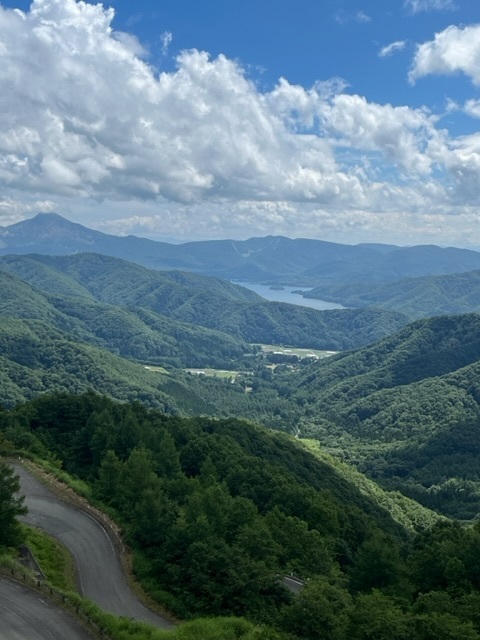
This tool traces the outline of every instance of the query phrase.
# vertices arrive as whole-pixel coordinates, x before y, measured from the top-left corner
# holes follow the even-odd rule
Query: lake
[[[342,305],[317,299],[304,298],[299,294],[293,291],[307,292],[312,288],[292,287],[285,287],[282,289],[273,289],[268,285],[236,281],[232,281],[233,283],[253,291],[267,300],[272,301],[282,302],[313,308],[319,310],[344,309]]]

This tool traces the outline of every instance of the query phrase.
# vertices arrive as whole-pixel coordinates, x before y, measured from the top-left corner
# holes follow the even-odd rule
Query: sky
[[[113,0],[100,4],[71,0],[0,0],[0,226],[7,226],[43,212],[55,212],[75,222],[115,235],[132,234],[159,240],[184,241],[274,235],[315,238],[342,243],[379,242],[403,245],[426,244],[480,248],[480,1],[472,0]]]

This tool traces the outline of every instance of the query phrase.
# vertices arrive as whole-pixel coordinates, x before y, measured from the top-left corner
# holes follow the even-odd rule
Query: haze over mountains
[[[399,489],[432,507],[436,504],[449,513],[472,516],[480,506],[478,475],[470,458],[456,449],[457,428],[468,434],[471,450],[475,453],[480,410],[476,380],[480,351],[480,326],[477,314],[431,318],[410,324],[407,315],[377,307],[321,311],[299,306],[265,301],[247,289],[218,278],[174,270],[154,270],[114,257],[89,252],[70,255],[9,255],[0,257],[0,352],[2,367],[3,404],[8,406],[54,389],[78,393],[93,388],[121,401],[137,399],[170,413],[245,416],[272,427],[317,438],[360,464],[387,485]],[[257,343],[280,344],[345,352],[330,360],[296,370],[281,367],[274,372],[258,359]],[[457,485],[450,497],[451,482],[459,479],[458,465],[448,473],[437,460],[444,454],[443,444],[438,453],[438,438],[448,440],[451,454],[464,457],[463,473],[470,486]],[[218,380],[201,380],[182,371],[186,367],[225,368],[239,372],[239,379],[226,384]],[[415,475],[407,460],[417,458],[409,452],[413,442],[418,450],[429,451],[425,472]],[[466,274],[410,279],[418,282],[438,279],[475,284],[475,271]],[[413,306],[417,300],[426,303],[417,290],[406,290],[403,298]],[[465,296],[466,286],[452,286],[450,293]],[[409,279],[389,284],[391,295]],[[145,365],[160,367],[155,375],[145,370]],[[431,486],[439,486],[432,503]]]
[[[41,456],[81,478],[90,493],[114,514],[136,552],[136,575],[179,616],[236,614],[274,626],[272,640],[315,640],[322,629],[344,616],[331,639],[358,640],[390,638],[423,640],[479,638],[478,525],[468,526],[480,513],[480,314],[450,315],[449,309],[473,310],[479,303],[480,253],[435,247],[351,246],[274,237],[177,245],[103,235],[53,215],[43,215],[3,230],[0,263],[0,452]],[[311,295],[343,297],[353,308],[319,311],[312,308],[263,300],[252,291],[211,274],[235,274],[272,283],[316,283]],[[295,599],[282,589],[277,577],[294,571],[309,581]],[[293,355],[298,346],[341,352],[318,361]],[[424,614],[423,593],[440,607]],[[267,356],[259,343],[286,347]],[[451,598],[449,619],[440,619],[446,599]],[[367,630],[379,611],[379,634]],[[193,374],[191,367],[214,370],[211,376]],[[443,541],[447,546],[430,545],[431,535]],[[304,626],[305,611],[311,616],[311,626]],[[478,599],[463,609],[465,597]],[[385,633],[385,611],[392,624]],[[446,622],[453,631],[440,635]],[[329,610],[331,622],[320,622]],[[433,316],[410,323],[411,317]]]
[[[122,258],[155,269],[181,269],[229,279],[311,286],[322,283],[381,282],[426,275],[443,275],[480,269],[480,253],[465,249],[428,246],[400,247],[380,244],[346,245],[307,239],[290,239],[278,235],[241,241],[233,240],[200,241],[177,245],[130,236],[120,237],[105,234],[71,222],[56,214],[39,214],[34,218],[0,229],[0,255],[33,253],[64,255],[89,251]]]

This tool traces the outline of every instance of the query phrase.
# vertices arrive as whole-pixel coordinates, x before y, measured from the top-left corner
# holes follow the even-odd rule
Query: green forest
[[[387,283],[353,281],[337,283],[327,283],[313,288],[306,296],[340,303],[345,306],[355,308],[372,307],[393,310],[403,313],[413,320],[418,318],[452,314],[461,314],[480,310],[480,271],[475,270],[461,273],[407,277]]]
[[[93,502],[115,516],[133,550],[135,573],[147,590],[183,619],[199,616],[238,616],[262,626],[264,638],[423,638],[480,638],[479,525],[468,525],[428,515],[408,529],[393,518],[389,511],[363,493],[333,466],[313,455],[292,438],[237,419],[180,418],[135,404],[121,404],[90,392],[82,395],[59,394],[43,396],[0,414],[2,454],[9,455],[21,449],[52,461],[87,484]],[[284,586],[282,577],[293,573],[306,582],[302,591],[295,597]],[[0,530],[0,543],[10,545],[9,530]],[[2,478],[0,484],[8,487],[11,478]],[[18,513],[22,506],[15,502],[12,509]]]
[[[184,621],[207,617],[221,626],[220,616],[231,616],[234,638],[265,640],[417,638],[421,640],[480,638],[480,471],[480,315],[475,313],[421,318],[410,324],[404,312],[369,308],[322,311],[263,301],[250,291],[218,279],[174,271],[157,272],[116,259],[90,253],[67,257],[9,256],[0,258],[0,454],[6,458],[21,455],[47,464],[86,486],[88,499],[118,522],[133,554],[135,575],[149,594]],[[24,510],[10,467],[0,463],[0,548],[16,547],[26,534],[16,519]],[[317,360],[261,350],[262,343],[339,352]],[[293,574],[305,584],[297,596],[286,588],[284,578]],[[192,375],[187,369],[228,370],[223,376]]]
[[[116,348],[122,356],[168,362],[176,366],[196,366],[202,358],[204,367],[209,363],[223,367],[223,362],[236,360],[249,343],[291,344],[300,347],[341,350],[363,346],[390,334],[404,326],[409,321],[403,314],[386,310],[362,310],[318,311],[310,308],[265,301],[249,290],[219,279],[174,271],[155,271],[115,258],[94,254],[80,254],[66,257],[46,256],[8,256],[0,258],[0,274],[9,293],[0,306],[1,316],[17,315],[51,320],[60,329],[68,328],[79,338],[111,350]],[[18,301],[32,298],[25,309]],[[135,344],[131,345],[131,336],[135,336]]]

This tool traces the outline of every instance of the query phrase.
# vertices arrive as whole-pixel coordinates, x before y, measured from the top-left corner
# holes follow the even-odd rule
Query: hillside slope
[[[338,450],[390,487],[398,488],[429,506],[459,517],[472,518],[480,511],[480,474],[477,462],[480,449],[480,316],[475,313],[461,316],[449,316],[417,321],[397,334],[366,348],[321,362],[304,373],[291,398],[304,407],[303,428]]]
[[[35,319],[48,323],[61,331],[68,332],[70,340],[85,342],[108,350],[118,355],[148,364],[170,365],[180,367],[228,366],[233,362],[238,365],[250,348],[246,343],[220,332],[169,319],[164,316],[135,307],[128,309],[97,301],[87,290],[80,286],[75,290],[76,281],[58,273],[59,291],[74,295],[57,295],[44,293],[9,272],[1,270],[4,264],[0,262],[0,317],[8,318]],[[43,279],[35,269],[33,260],[20,258],[19,263],[26,261],[32,281],[42,287]],[[55,272],[50,272],[45,287],[46,291],[57,290]]]
[[[307,293],[306,297],[317,298],[334,302],[350,307],[378,307],[398,311],[413,319],[438,315],[467,313],[480,310],[480,271],[475,270],[468,272],[437,276],[427,276],[404,279],[386,284],[373,284],[366,285],[362,283],[336,285],[322,285]]]
[[[199,380],[192,377],[182,379],[178,376],[171,377],[165,373],[147,371],[143,365],[121,358],[107,351],[79,341],[73,341],[69,335],[54,328],[46,321],[2,318],[0,325],[0,405],[10,407],[48,392],[57,391],[80,393],[93,389],[118,400],[140,401],[149,406],[160,407],[168,413],[215,413],[217,408],[204,400]]]
[[[94,254],[80,254],[73,256],[9,256],[0,258],[0,268],[14,273],[39,288],[45,287],[50,293],[55,293],[55,273],[59,274],[59,292],[64,292],[69,281],[68,289],[84,291],[95,300],[128,309],[135,312],[140,308],[180,321],[226,333],[243,342],[256,343],[286,344],[309,348],[340,350],[362,346],[394,332],[407,323],[406,317],[395,312],[376,310],[348,310],[322,311],[288,304],[263,301],[253,292],[220,279],[174,271],[158,272],[115,258]]]

